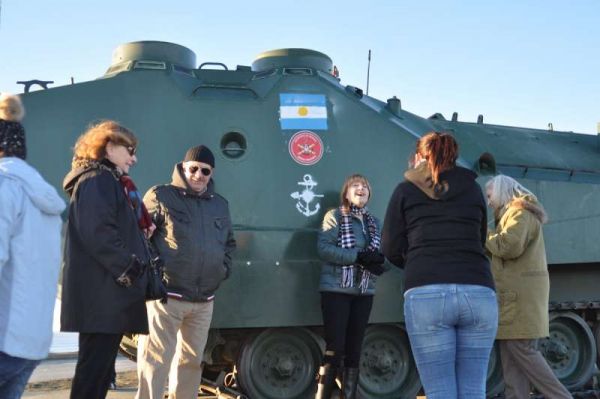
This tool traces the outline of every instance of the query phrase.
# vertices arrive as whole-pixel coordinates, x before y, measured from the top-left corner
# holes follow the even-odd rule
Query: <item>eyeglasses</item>
[[[119,145],[125,148],[129,154],[129,155],[133,157],[135,154],[136,156],[137,148],[131,145],[126,144],[121,142],[112,142],[116,145]]]
[[[132,158],[135,154],[136,156],[137,148],[132,146],[127,146],[123,145],[126,149],[130,156],[132,156]]]
[[[194,174],[200,170],[203,175],[205,176],[209,176],[212,172],[213,171],[209,168],[207,168],[201,167],[195,165],[193,166],[188,167],[188,172],[193,175]]]

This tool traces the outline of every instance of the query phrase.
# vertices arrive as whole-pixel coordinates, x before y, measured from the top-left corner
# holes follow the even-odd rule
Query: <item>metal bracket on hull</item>
[[[37,85],[41,86],[44,90],[48,89],[48,85],[54,83],[54,81],[31,80],[30,80],[28,81],[18,81],[15,83],[24,85],[24,93],[29,93],[32,86]]]

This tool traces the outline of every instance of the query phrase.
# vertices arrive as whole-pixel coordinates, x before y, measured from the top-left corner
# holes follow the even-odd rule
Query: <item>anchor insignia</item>
[[[291,197],[296,200],[297,200],[296,207],[299,212],[307,217],[314,215],[320,210],[320,204],[317,202],[312,210],[310,207],[310,203],[316,198],[321,198],[325,195],[317,194],[312,190],[319,184],[311,178],[313,177],[309,174],[305,174],[303,177],[303,181],[296,183],[304,188],[302,192],[298,191],[291,193]]]

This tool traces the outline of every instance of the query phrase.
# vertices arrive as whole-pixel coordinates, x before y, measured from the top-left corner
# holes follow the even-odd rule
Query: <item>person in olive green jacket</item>
[[[360,175],[352,175],[346,179],[341,192],[341,206],[326,213],[318,239],[318,252],[323,264],[321,269],[320,290],[325,334],[326,348],[321,369],[316,399],[329,399],[333,393],[337,371],[343,361],[344,369],[342,383],[342,399],[355,399],[358,380],[358,371],[362,342],[372,306],[377,276],[383,273],[385,259],[380,250],[380,242],[381,226],[379,220],[370,213],[366,206],[371,194],[371,188],[366,178]]]
[[[494,210],[496,229],[488,234],[486,248],[491,255],[493,276],[495,281],[499,306],[499,324],[497,334],[500,346],[500,353],[505,383],[505,399],[522,398],[529,398],[532,383],[546,398],[572,398],[568,392],[557,379],[541,354],[536,348],[536,340],[549,335],[548,305],[550,284],[547,266],[542,226],[547,220],[546,213],[534,194],[510,177],[499,175],[487,182],[486,191],[489,206]]]

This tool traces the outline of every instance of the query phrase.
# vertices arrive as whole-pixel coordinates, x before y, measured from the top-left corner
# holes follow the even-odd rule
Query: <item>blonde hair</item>
[[[354,174],[348,177],[347,177],[342,187],[340,195],[340,203],[341,207],[347,210],[350,209],[350,203],[346,197],[348,191],[351,185],[356,182],[360,182],[364,184],[368,188],[369,192],[368,200],[370,200],[372,191],[370,184],[366,177],[362,175],[358,174]]]
[[[136,147],[138,142],[132,131],[116,122],[111,120],[107,120],[91,125],[77,140],[74,149],[74,156],[72,164],[74,168],[80,160],[100,160],[106,157],[106,145],[110,142],[117,144]]]
[[[22,103],[20,97],[14,95],[6,94],[0,94],[0,119],[11,122],[20,122],[23,118],[25,114],[25,111]]]
[[[528,195],[533,197],[537,201],[536,196],[529,190],[514,179],[505,175],[497,175],[486,183],[486,189],[491,189],[490,204],[495,210],[501,209],[515,199]]]

